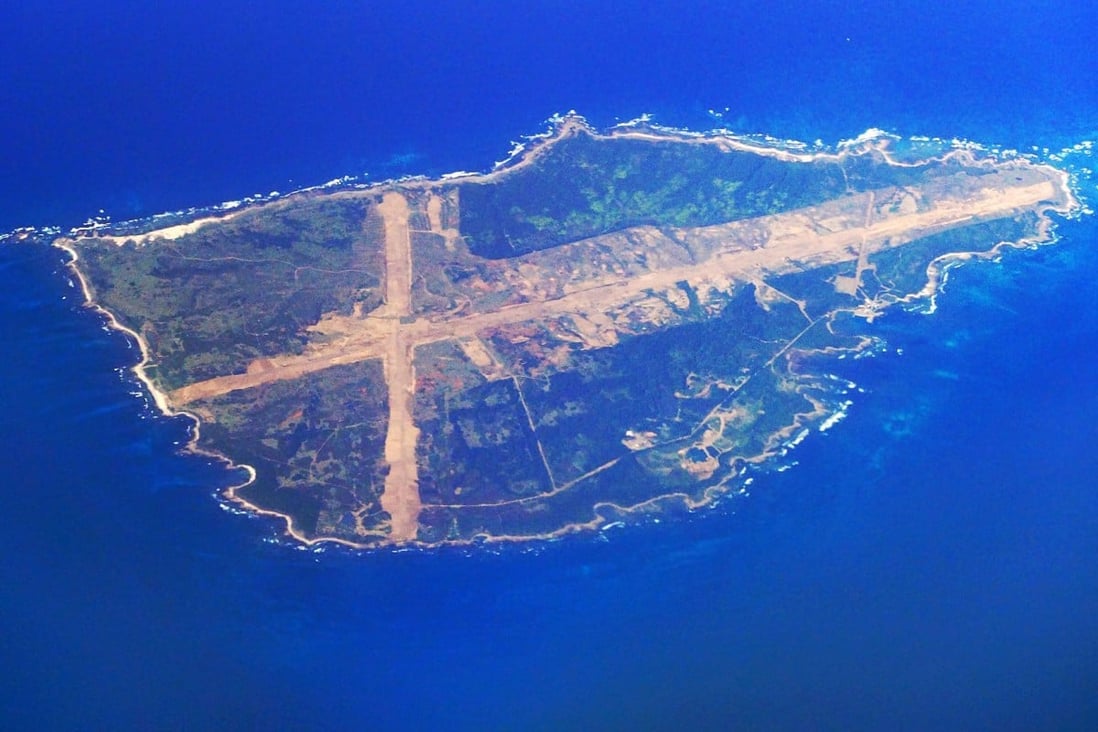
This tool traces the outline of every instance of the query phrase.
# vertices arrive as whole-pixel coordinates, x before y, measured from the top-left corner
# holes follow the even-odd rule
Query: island
[[[54,239],[68,253],[88,302],[139,343],[143,360],[135,367],[161,411],[194,417],[192,450],[219,455],[247,471],[247,481],[228,489],[224,499],[254,512],[281,518],[290,536],[308,544],[332,542],[363,548],[535,541],[692,511],[744,490],[752,472],[843,413],[851,385],[828,372],[835,358],[876,349],[871,321],[896,306],[931,310],[950,265],[1052,240],[1055,217],[1077,209],[1067,173],[1047,163],[962,143],[902,140],[875,130],[831,148],[716,132],[693,133],[636,121],[600,131],[571,114],[552,118],[549,131],[528,139],[489,172],[313,188],[182,217],[83,227]]]

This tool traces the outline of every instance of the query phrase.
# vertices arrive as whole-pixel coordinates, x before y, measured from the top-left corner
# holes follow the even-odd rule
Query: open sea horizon
[[[13,730],[422,729],[463,730],[1098,730],[1098,300],[1098,221],[1086,216],[1058,224],[1058,243],[954,269],[934,315],[892,311],[872,326],[889,347],[874,358],[835,362],[832,370],[862,388],[844,420],[798,445],[786,471],[759,471],[748,495],[699,514],[533,546],[408,552],[304,548],[282,539],[274,521],[224,510],[216,495],[239,477],[212,459],[180,454],[191,423],[159,414],[131,372],[137,348],[84,305],[59,250],[0,244],[0,679],[0,727]],[[0,123],[0,231],[23,225],[72,227],[103,210],[118,221],[364,174],[367,180],[488,168],[553,114],[574,109],[600,128],[650,112],[660,124],[835,143],[871,128],[1055,153],[1098,135],[1098,56],[1092,48],[1098,10],[1086,3],[896,3],[881,7],[818,1],[777,7],[743,3],[423,3],[219,3],[204,10],[165,9],[119,0],[86,5],[46,0],[1,10],[0,87],[7,93]],[[1079,150],[1065,158],[1093,203],[1089,156]]]

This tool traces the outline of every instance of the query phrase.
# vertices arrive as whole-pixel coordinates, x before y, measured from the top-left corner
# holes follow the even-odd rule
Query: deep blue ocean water
[[[137,353],[82,305],[57,251],[0,245],[0,729],[265,729],[1088,730],[1098,726],[1098,279],[1098,221],[1064,223],[1059,245],[955,270],[935,316],[894,312],[876,324],[891,352],[834,367],[864,388],[845,421],[799,446],[793,470],[758,475],[751,496],[699,517],[551,544],[536,551],[316,554],[277,542],[272,523],[223,512],[213,495],[234,478],[215,462],[177,454],[189,424],[155,414],[126,370]],[[659,121],[833,142],[869,127],[1055,150],[1098,135],[1098,55],[1092,49],[1098,11],[1086,3],[803,3],[529,3],[212,3],[173,10],[114,0],[95,4],[42,1],[1,10],[0,226],[78,223],[101,208],[122,219],[368,172],[371,178],[489,166],[552,113],[575,108],[600,125],[652,111]]]

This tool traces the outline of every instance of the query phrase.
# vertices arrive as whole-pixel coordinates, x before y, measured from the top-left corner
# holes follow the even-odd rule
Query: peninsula
[[[880,132],[829,149],[759,141],[724,133],[694,134],[634,122],[601,131],[568,114],[488,173],[315,189],[193,217],[168,227],[97,227],[60,237],[88,300],[139,342],[144,359],[136,368],[162,410],[195,418],[193,449],[221,455],[248,470],[249,481],[228,490],[225,498],[251,510],[280,517],[297,540],[371,547],[537,540],[705,506],[743,486],[748,466],[765,463],[835,416],[847,401],[842,383],[827,375],[827,360],[874,347],[871,321],[889,307],[932,305],[948,263],[1051,240],[1053,220],[1077,207],[1065,172],[1034,160],[950,144],[919,150]]]

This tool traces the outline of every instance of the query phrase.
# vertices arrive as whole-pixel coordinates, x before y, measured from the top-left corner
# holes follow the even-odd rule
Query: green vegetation
[[[364,526],[374,529],[382,517],[378,501],[386,470],[383,454],[387,418],[384,375],[377,360],[346,366],[337,366],[291,381],[276,381],[253,390],[232,393],[197,403],[192,407],[207,417],[201,431],[202,445],[222,452],[257,469],[257,481],[239,492],[242,497],[260,506],[293,515],[296,528],[308,535],[354,535],[354,510],[364,510]]]
[[[365,200],[315,199],[265,210],[257,209],[173,241],[153,241],[137,246],[90,240],[81,243],[81,262],[89,276],[97,301],[146,338],[155,357],[151,375],[168,390],[192,382],[241,371],[256,357],[300,352],[309,338],[305,330],[327,312],[349,313],[357,301],[367,312],[380,304],[380,238],[375,221],[371,228]]]
[[[435,393],[434,418],[421,424],[431,438],[421,460],[432,468],[425,472],[420,493],[449,508],[428,510],[421,519],[425,538],[470,538],[481,532],[528,536],[596,518],[596,505],[609,502],[629,507],[679,490],[697,499],[709,484],[683,470],[679,453],[697,440],[710,412],[731,409],[740,404],[761,417],[728,434],[736,448],[721,457],[720,477],[727,477],[744,457],[764,451],[769,435],[787,425],[797,411],[810,411],[811,405],[794,390],[777,386],[786,378],[765,364],[806,324],[792,304],[777,305],[768,313],[756,304],[754,288],[745,285],[712,319],[695,313],[673,328],[623,340],[617,347],[576,353],[568,370],[498,382],[469,390],[456,397],[449,393]],[[497,337],[491,345],[516,375],[543,365],[530,358],[531,342],[516,345]],[[634,453],[622,443],[629,430],[653,432],[655,448]],[[538,449],[539,443],[557,487],[579,481],[565,491],[547,495],[553,487]],[[520,384],[536,430],[531,432],[514,384]],[[730,386],[751,373],[751,387],[735,393]],[[583,478],[602,467],[605,473]],[[489,510],[481,504],[500,504]]]
[[[671,143],[622,138],[601,139],[582,132],[556,143],[550,154],[542,156],[533,164],[490,183],[467,183],[460,186],[461,230],[475,254],[491,258],[508,257],[638,225],[676,227],[702,226],[784,211],[833,198],[847,190],[841,170],[836,163],[799,164],[747,152],[726,152],[711,144]]]

